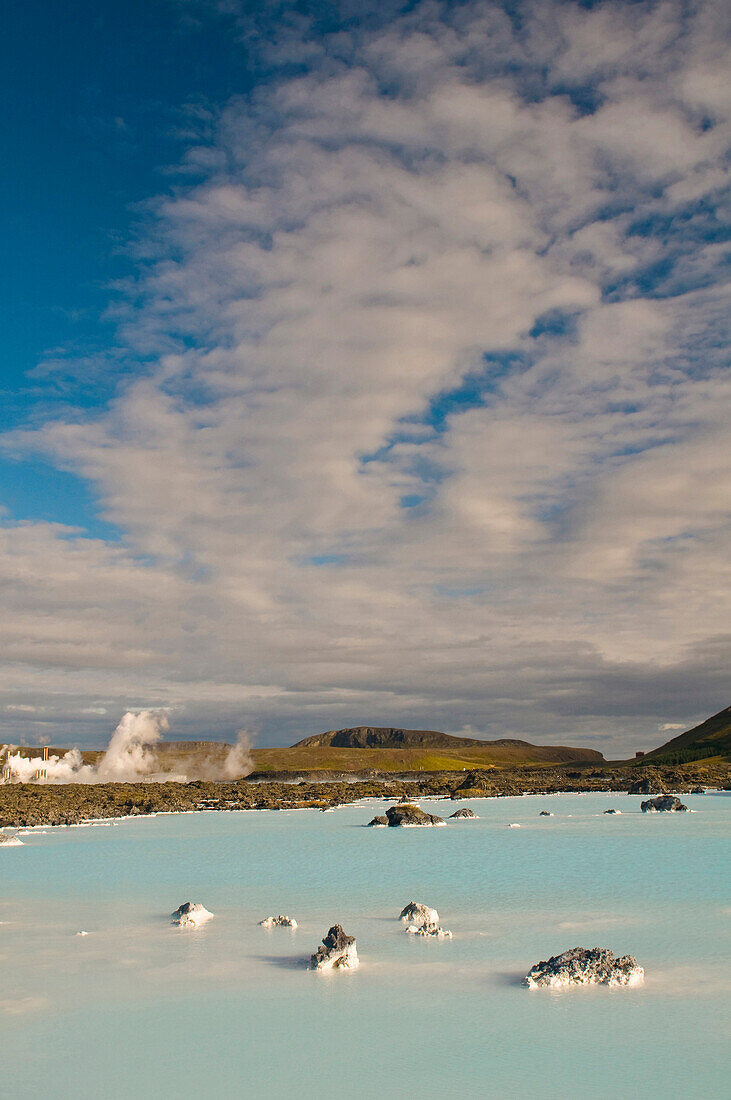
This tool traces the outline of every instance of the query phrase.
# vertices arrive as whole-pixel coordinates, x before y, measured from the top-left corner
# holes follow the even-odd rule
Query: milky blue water
[[[371,802],[334,811],[200,813],[127,820],[116,825],[28,832],[23,847],[0,849],[0,1093],[13,1098],[164,1098],[197,1093],[211,1097],[393,1097],[420,1092],[434,1097],[632,1097],[659,1090],[667,1097],[728,1096],[730,796],[708,794],[684,798],[695,814],[642,816],[638,797],[579,795],[469,801],[481,820],[451,822],[444,829],[360,829],[384,804]],[[641,988],[528,991],[519,982],[533,963],[572,946],[604,946],[636,956],[648,975]],[[362,966],[355,972],[311,973],[302,964],[336,920],[356,936]],[[395,918],[410,899],[434,906],[455,938],[436,942],[408,936]],[[185,900],[200,901],[217,916],[201,930],[171,928],[168,914]],[[257,920],[281,912],[297,917],[298,930],[260,929]],[[424,809],[446,815],[455,803],[421,801]],[[622,809],[622,816],[602,815],[610,804]]]

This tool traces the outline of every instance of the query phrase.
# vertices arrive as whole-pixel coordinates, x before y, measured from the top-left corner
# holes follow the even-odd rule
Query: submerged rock
[[[477,819],[477,815],[469,808],[461,808],[450,815],[450,818],[455,819]]]
[[[404,930],[410,934],[426,937],[441,938],[452,938],[452,932],[441,928],[436,922],[425,922],[427,923],[410,925]]]
[[[407,803],[403,805],[392,806],[386,812],[388,825],[392,827],[413,827],[446,825],[445,820],[435,815],[429,814],[422,810],[417,805]]]
[[[367,825],[366,827],[385,827],[389,825],[388,818],[384,815],[376,815]]]
[[[215,915],[209,911],[200,903],[184,902],[171,916],[171,922],[182,927],[197,927],[212,918]]]
[[[357,968],[359,964],[355,938],[344,933],[341,925],[337,924],[330,928],[327,934],[323,939],[323,943],[311,957],[311,968],[316,970]]]
[[[426,924],[438,924],[439,919],[439,915],[436,909],[429,907],[423,903],[417,903],[412,901],[402,910],[399,916],[399,920],[417,925]]]
[[[526,976],[524,983],[531,989],[544,987],[553,988],[566,988],[579,985],[602,984],[610,986],[631,986],[641,983],[644,978],[644,971],[633,956],[616,957],[608,948],[573,948],[559,955],[537,963]]]
[[[267,928],[280,927],[287,927],[297,929],[297,921],[289,916],[281,914],[277,916],[270,916],[258,922],[260,926]]]
[[[521,827],[520,823],[510,823],[506,826],[511,829],[516,828],[521,828]]]
[[[658,797],[641,803],[641,809],[643,813],[652,812],[686,812],[689,808],[681,802],[679,798],[671,795],[663,795]]]
[[[610,808],[602,812],[606,815],[621,815],[622,811],[620,811],[614,808]]]

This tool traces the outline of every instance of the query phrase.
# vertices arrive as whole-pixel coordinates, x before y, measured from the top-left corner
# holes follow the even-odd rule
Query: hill
[[[480,768],[508,769],[515,767],[536,767],[566,764],[603,765],[604,757],[596,750],[563,746],[538,746],[519,739],[503,739],[488,741],[453,736],[437,731],[373,727],[356,727],[333,731],[305,738],[291,747],[255,749],[252,754],[256,774],[287,773],[291,774],[380,772],[387,773],[458,771]],[[225,743],[205,741],[182,741],[156,743],[154,750],[164,770],[180,770],[191,776],[206,778],[216,765],[220,765],[231,746]],[[84,763],[97,764],[102,754],[102,750],[83,750]],[[20,750],[24,756],[38,757],[42,750],[37,747],[27,747]],[[51,755],[63,755],[65,749],[51,748]]]
[[[640,763],[667,764],[683,764],[698,760],[727,759],[731,756],[731,706],[723,710],[692,729],[680,734],[661,746],[645,754]]]
[[[595,750],[562,746],[538,746],[518,739],[503,739],[487,741],[455,736],[432,730],[410,730],[388,727],[352,727],[307,737],[288,748],[255,750],[253,754],[257,771],[359,771],[368,770],[386,772],[429,771],[454,771],[478,767],[506,767],[563,763],[603,763],[603,755]]]

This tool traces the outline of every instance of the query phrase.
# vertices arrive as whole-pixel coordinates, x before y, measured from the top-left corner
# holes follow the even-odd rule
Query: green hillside
[[[310,736],[287,748],[255,750],[253,754],[258,771],[352,771],[375,770],[385,772],[420,771],[455,771],[477,767],[504,767],[566,763],[603,763],[603,757],[597,750],[576,747],[536,745],[517,739],[503,739],[488,741],[455,736],[432,730],[414,730],[386,727],[353,727]]]
[[[698,760],[725,759],[731,758],[731,706],[723,710],[692,729],[680,734],[656,749],[646,753],[641,763],[666,764],[672,765],[688,763]]]

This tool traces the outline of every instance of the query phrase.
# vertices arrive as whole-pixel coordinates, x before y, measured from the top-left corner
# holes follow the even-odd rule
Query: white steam
[[[143,710],[125,713],[110,740],[107,750],[96,764],[85,764],[79,748],[73,748],[62,756],[53,755],[46,760],[8,751],[6,758],[0,761],[0,779],[5,782],[50,784],[161,781],[184,781],[193,779],[232,780],[248,774],[253,770],[250,736],[243,730],[238,733],[236,742],[224,755],[211,754],[210,746],[207,752],[188,752],[184,755],[174,753],[175,746],[167,743],[159,753],[162,736],[169,728],[168,716],[162,711]]]
[[[96,782],[128,782],[146,778],[156,771],[156,761],[154,753],[150,748],[161,740],[163,732],[170,728],[166,714],[145,710],[138,713],[126,712],[113,734],[106,752],[96,767]]]
[[[237,735],[237,741],[230,749],[224,761],[223,769],[224,773],[222,777],[232,780],[249,774],[254,768],[254,763],[251,751],[252,746],[250,736],[246,730],[240,730]]]
[[[84,764],[79,748],[73,748],[62,757],[52,756],[47,760],[42,760],[38,757],[25,757],[19,753],[9,753],[3,764],[2,777],[5,782],[22,783],[32,782],[45,783],[96,783],[96,768]]]

